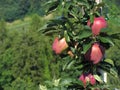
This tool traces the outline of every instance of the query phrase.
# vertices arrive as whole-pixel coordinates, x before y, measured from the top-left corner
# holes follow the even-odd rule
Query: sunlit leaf
[[[58,86],[60,82],[61,79],[59,78],[60,79],[55,79],[53,80],[53,84],[54,86]]]
[[[104,2],[100,2],[100,3],[96,5],[98,9],[99,8],[102,7],[106,4]]]
[[[70,43],[70,38],[66,30],[64,32],[64,36],[68,43],[69,41]]]
[[[102,78],[101,80],[100,76],[96,75],[93,75],[98,82],[103,83]]]
[[[40,90],[48,90],[46,86],[40,85],[39,86]]]
[[[116,77],[118,77],[118,75],[116,71],[112,68],[110,68],[110,74],[111,74]]]
[[[113,67],[114,65],[114,64],[113,60],[109,59],[105,59],[104,61],[112,65]]]
[[[60,85],[65,86],[70,85],[73,80],[72,78],[64,78],[66,79],[62,79],[60,83]]]

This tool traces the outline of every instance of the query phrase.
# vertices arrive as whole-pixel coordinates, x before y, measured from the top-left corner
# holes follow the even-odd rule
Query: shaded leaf
[[[101,42],[106,43],[108,43],[112,45],[113,47],[114,45],[114,44],[110,38],[108,37],[100,37],[99,40],[100,38]]]
[[[92,43],[91,42],[87,44],[85,44],[83,45],[83,49],[82,54],[85,54],[88,50],[89,49],[90,49]]]
[[[60,3],[59,0],[54,0],[50,1],[50,0],[45,4],[48,5],[49,5],[49,7],[47,11],[45,12],[49,13],[53,11],[57,8]]]
[[[69,61],[63,66],[63,70],[68,69],[70,69],[73,65],[75,62],[75,60],[71,60],[73,61]]]
[[[94,20],[94,16],[92,15],[90,15],[90,23],[93,24]],[[90,26],[91,26],[91,25],[90,24]]]
[[[119,41],[120,37],[120,32],[112,34],[109,36],[112,37],[114,39],[118,39]]]
[[[80,39],[86,38],[92,35],[91,31],[88,31],[87,30],[83,31],[79,36],[79,40]]]

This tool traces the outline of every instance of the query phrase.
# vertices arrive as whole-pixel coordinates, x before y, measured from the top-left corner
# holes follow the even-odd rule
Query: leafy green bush
[[[0,40],[0,71],[1,69],[0,77],[1,75],[0,82],[0,87],[5,89],[6,90],[23,90],[23,88],[26,90],[37,90],[34,88],[38,87],[38,85],[44,81],[49,79],[50,81],[53,76],[53,73],[57,71],[52,67],[57,67],[57,65],[54,65],[52,61],[54,59],[52,55],[51,45],[52,41],[51,37],[47,37],[39,33],[38,33],[36,29],[32,30],[28,30],[24,31],[25,30],[19,31],[15,30],[9,31],[3,26],[5,26],[5,22],[1,21],[0,34],[1,32],[0,37],[2,37]]]

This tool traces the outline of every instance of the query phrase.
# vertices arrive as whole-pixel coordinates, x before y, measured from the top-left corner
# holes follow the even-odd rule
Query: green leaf
[[[86,38],[91,36],[92,34],[90,30],[84,30],[80,33],[79,38],[80,39]]]
[[[109,36],[112,37],[114,39],[118,39],[119,41],[120,37],[120,32],[116,32],[118,33],[113,33]]]
[[[44,5],[49,5],[49,7],[47,11],[45,12],[49,13],[53,11],[57,8],[60,3],[59,0],[51,0],[53,1],[49,1]]]
[[[74,70],[79,69],[79,70],[84,68],[84,66],[85,65],[81,64],[78,66],[74,67]]]
[[[50,90],[60,90],[60,87],[54,87]]]
[[[70,38],[66,30],[64,32],[64,36],[68,43],[69,41],[70,43]]]
[[[90,30],[81,30],[78,36],[72,37],[75,39],[82,39],[90,37],[92,34]]]
[[[74,83],[79,85],[82,86],[83,86],[83,82],[82,81],[78,79],[79,80],[75,80]]]
[[[106,4],[103,2],[100,3],[96,5],[98,9],[99,8],[102,7]]]
[[[45,85],[49,87],[53,87],[53,82],[48,80],[46,80],[45,83]]]
[[[60,85],[65,86],[66,86],[70,85],[73,80],[72,78],[64,78],[66,79],[62,79],[60,83]]]
[[[102,78],[101,80],[100,76],[96,75],[93,75],[97,81],[100,81],[98,82],[103,83]]]
[[[110,74],[111,74],[116,77],[118,77],[118,75],[116,71],[112,68],[110,70]]]
[[[112,65],[113,67],[114,65],[114,64],[113,60],[109,59],[105,59],[104,61]]]
[[[52,23],[61,25],[65,23],[64,22],[68,21],[67,20],[65,17],[61,16],[58,17],[50,21],[52,22]]]
[[[102,41],[100,42],[107,43],[108,43],[112,45],[113,47],[114,45],[114,44],[110,38],[108,37],[100,37],[98,38]]]
[[[102,30],[99,32],[103,33],[107,33],[111,31],[111,29],[107,27],[107,28],[100,29]]]
[[[60,81],[61,79],[60,78],[58,79],[53,80],[53,85],[55,86],[59,86]]]
[[[69,61],[63,66],[63,70],[68,69],[70,69],[73,65],[75,62],[75,60],[71,60],[73,61]]]
[[[92,43],[90,42],[89,44],[85,44],[83,45],[83,49],[82,54],[85,54],[91,46]]]
[[[40,90],[48,90],[46,86],[40,85],[39,86]]]
[[[94,16],[92,15],[90,15],[90,23],[92,24],[94,21]]]

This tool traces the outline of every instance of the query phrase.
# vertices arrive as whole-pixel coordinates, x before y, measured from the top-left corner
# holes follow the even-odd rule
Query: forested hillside
[[[44,8],[42,8],[42,4],[47,0],[0,0],[0,18],[3,18],[7,21],[12,21],[16,19],[20,19],[27,15],[34,13],[38,13],[40,15],[44,14]]]

